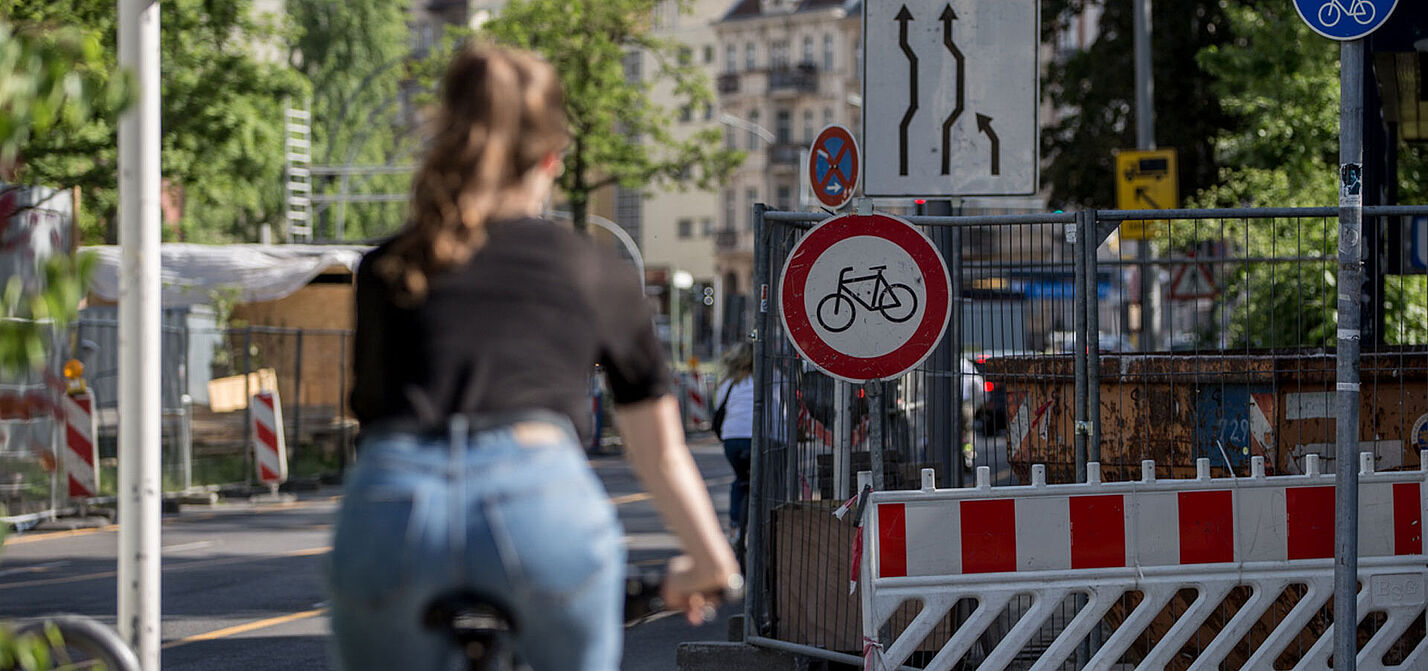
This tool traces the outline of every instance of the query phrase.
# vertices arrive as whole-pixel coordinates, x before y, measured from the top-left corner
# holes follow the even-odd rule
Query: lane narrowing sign
[[[810,181],[814,195],[824,206],[838,210],[852,198],[860,178],[861,160],[858,146],[850,131],[841,125],[830,125],[821,130],[810,147],[808,168]]]
[[[944,334],[950,315],[950,280],[945,262],[928,237],[905,220],[887,215],[842,215],[825,220],[804,236],[792,250],[780,275],[779,310],[786,333],[800,355],[831,376],[854,382],[895,378],[914,368],[928,356]]]

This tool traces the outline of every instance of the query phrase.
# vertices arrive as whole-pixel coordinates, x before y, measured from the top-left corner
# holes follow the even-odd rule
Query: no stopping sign
[[[791,252],[780,275],[779,304],[782,323],[794,347],[806,359],[831,376],[854,382],[895,378],[920,364],[940,341],[950,317],[950,281],[945,262],[931,241],[907,221],[887,215],[844,215],[825,220],[803,237]]]

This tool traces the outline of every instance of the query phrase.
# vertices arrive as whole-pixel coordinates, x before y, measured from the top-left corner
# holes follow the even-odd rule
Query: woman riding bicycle
[[[606,373],[627,455],[689,557],[667,575],[665,602],[698,622],[711,595],[738,582],[738,568],[686,446],[667,370],[635,272],[609,252],[576,233],[539,218],[561,168],[561,153],[568,140],[562,93],[554,69],[530,53],[487,46],[469,46],[454,57],[443,80],[441,115],[414,183],[410,219],[396,237],[367,254],[357,272],[357,318],[352,406],[362,425],[358,463],[348,478],[329,569],[336,656],[341,668],[445,668],[461,655],[421,622],[433,602],[456,591],[496,604],[511,617],[519,654],[532,668],[612,671],[619,667],[624,556],[621,530],[613,507],[580,448],[589,423],[587,375],[598,362]]]

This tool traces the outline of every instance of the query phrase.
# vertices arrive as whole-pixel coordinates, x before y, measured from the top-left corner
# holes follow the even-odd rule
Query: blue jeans
[[[456,590],[473,593],[503,605],[515,620],[517,653],[534,670],[614,671],[620,667],[625,553],[621,527],[603,486],[592,472],[567,419],[553,419],[548,423],[529,422],[475,433],[453,431],[451,439],[403,433],[386,433],[363,437],[361,457],[346,481],[328,572],[337,667],[344,669],[466,669],[461,653],[441,635],[423,627],[422,617],[435,598]]]
[[[723,449],[735,475],[730,492],[730,516],[734,529],[738,532],[738,536],[742,537],[746,529],[748,511],[747,508],[750,484],[752,438],[730,438],[723,440]]]

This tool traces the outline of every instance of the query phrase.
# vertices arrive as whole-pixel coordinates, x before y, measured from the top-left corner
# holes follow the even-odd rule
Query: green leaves
[[[0,295],[0,373],[26,373],[44,366],[47,353],[53,351],[56,335],[64,333],[67,326],[77,317],[80,301],[86,290],[94,268],[95,258],[90,254],[81,254],[75,257],[58,254],[44,261],[41,267],[43,280],[38,287],[26,287],[21,276],[15,275],[8,278]]]
[[[695,110],[714,102],[707,79],[690,58],[681,58],[682,44],[651,35],[649,21],[657,0],[513,0],[496,19],[484,25],[482,35],[506,44],[537,50],[556,68],[565,89],[567,110],[573,137],[559,186],[572,203],[577,226],[583,226],[582,208],[595,190],[614,183],[636,190],[662,185],[691,186],[708,190],[726,179],[743,159],[743,153],[722,147],[722,135],[717,129],[681,136],[670,128],[675,112],[655,103],[650,91],[658,86],[672,92],[676,109],[688,105]]]
[[[8,24],[0,23],[0,167],[12,165],[24,147],[37,135],[72,131],[83,126],[97,113],[124,108],[130,99],[132,87],[128,77],[110,77],[102,44],[96,32],[67,27],[44,33],[20,33]]]

